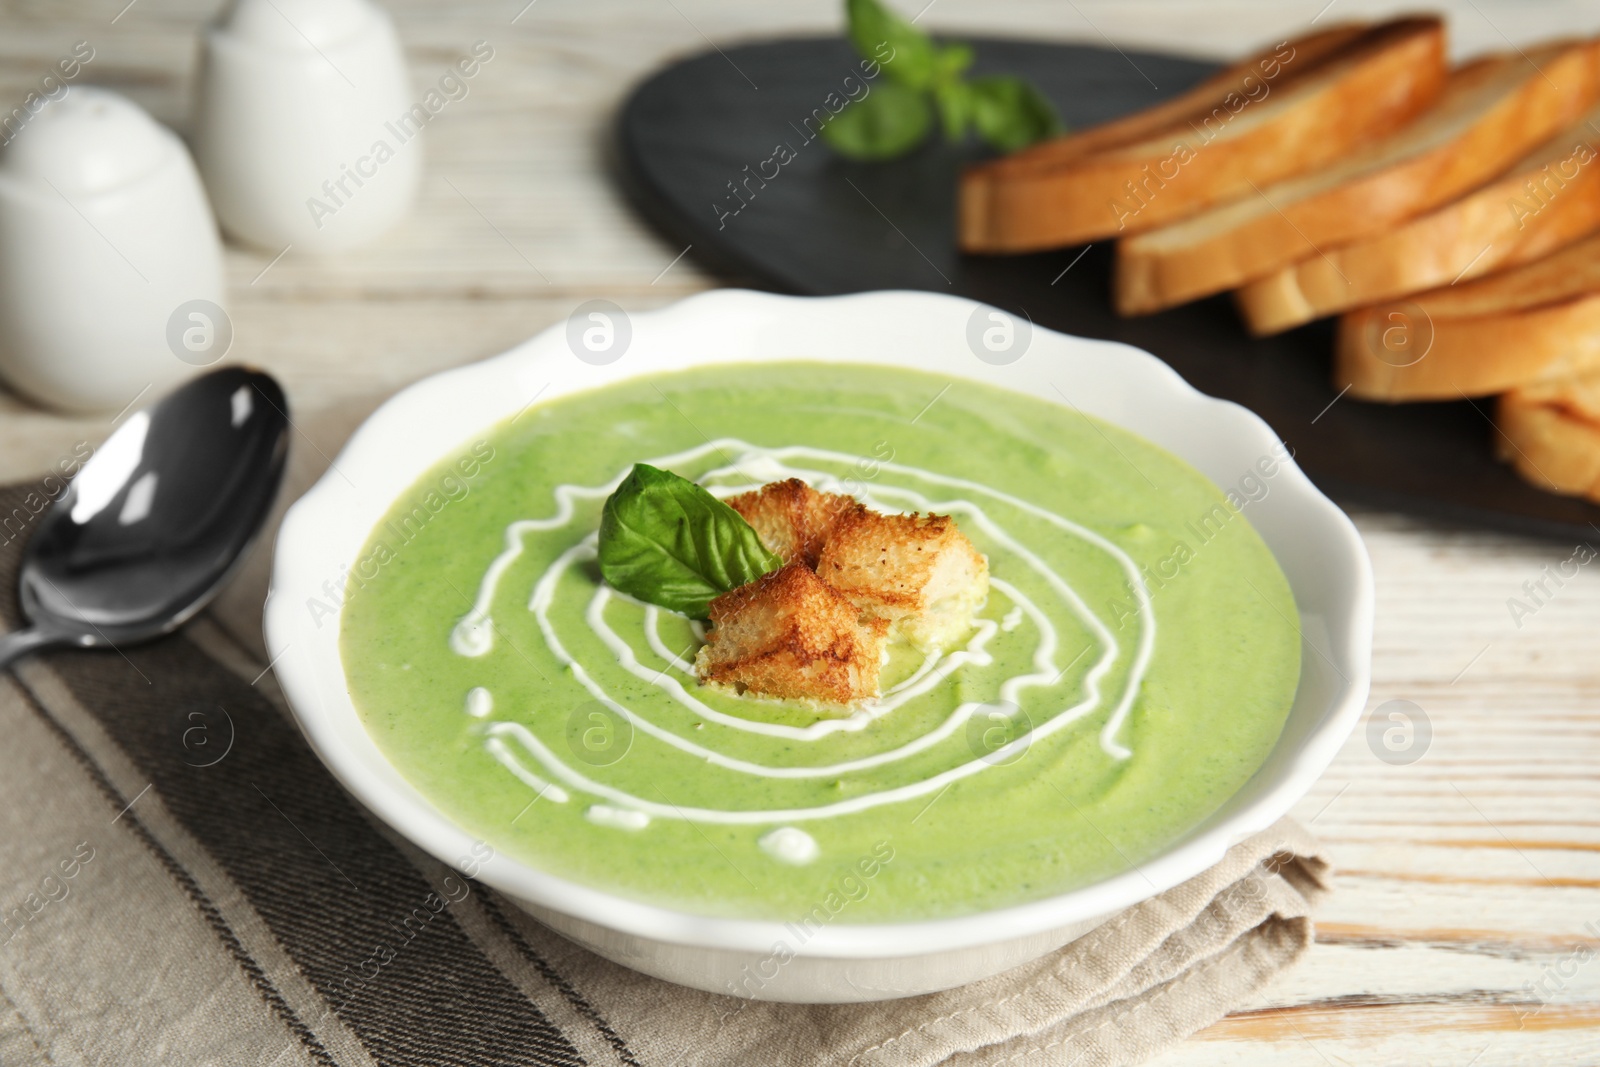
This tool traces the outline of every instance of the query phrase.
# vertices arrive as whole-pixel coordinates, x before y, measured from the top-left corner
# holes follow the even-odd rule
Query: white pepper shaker
[[[220,240],[194,164],[181,141],[130,100],[107,89],[77,87],[44,105],[0,152],[0,373],[13,388],[44,404],[72,411],[119,410],[140,395],[154,395],[196,368],[223,356],[232,333],[221,305],[225,298]]]
[[[378,236],[406,214],[415,200],[422,168],[421,127],[430,116],[412,101],[402,48],[390,17],[368,0],[233,0],[203,36],[193,135],[197,159],[220,222],[228,234],[269,251],[330,252],[364,243]]]

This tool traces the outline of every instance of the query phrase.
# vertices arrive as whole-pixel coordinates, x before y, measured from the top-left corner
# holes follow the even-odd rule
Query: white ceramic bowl
[[[442,456],[527,404],[645,374],[729,361],[813,360],[897,365],[996,384],[1059,403],[1063,394],[1080,409],[1135,432],[1183,458],[1226,489],[1281,445],[1266,423],[1240,406],[1201,395],[1158,359],[1128,346],[1072,337],[1034,327],[1025,354],[1006,366],[991,365],[975,357],[968,326],[989,313],[969,300],[918,292],[885,292],[817,300],[721,289],[631,318],[632,340],[622,357],[602,367],[576,359],[563,323],[496,358],[428,378],[391,398],[354,435],[329,473],[288,512],[278,539],[264,628],[279,680],[312,747],[348,790],[394,828],[446,864],[472,854],[474,840],[403,779],[368,736],[348,695],[338,648],[338,620],[308,608],[327,599],[392,501]],[[555,877],[497,853],[479,876],[559,932],[616,962],[674,982],[723,993],[753,973],[762,999],[824,1003],[884,999],[950,988],[1000,972],[1057,948],[1118,912],[1205,870],[1230,846],[1268,827],[1309,790],[1357,722],[1368,694],[1373,598],[1370,564],[1354,526],[1290,461],[1270,479],[1270,492],[1244,512],[1286,572],[1299,608],[1305,648],[1297,697],[1279,742],[1257,774],[1213,818],[1137,869],[1052,898],[958,918],[889,924],[829,924],[797,946],[782,923],[706,917],[641,903]],[[771,961],[779,943],[793,954],[781,967]]]

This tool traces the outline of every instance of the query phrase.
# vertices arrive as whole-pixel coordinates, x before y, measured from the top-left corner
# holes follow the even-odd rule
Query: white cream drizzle
[[[644,829],[651,821],[649,816],[643,812],[627,808],[619,808],[601,804],[593,804],[585,812],[585,818],[595,824],[617,829],[636,831]]]
[[[785,826],[776,829],[760,837],[757,843],[767,853],[782,862],[797,866],[809,863],[816,858],[820,851],[818,844],[808,833],[795,827]]]
[[[657,605],[645,605],[644,629],[647,641],[652,651],[666,661],[670,669],[675,669],[687,675],[693,675],[693,665],[677,652],[670,649],[660,637],[659,628],[662,611]],[[696,622],[695,636],[698,642],[704,643],[704,629]]]
[[[482,686],[478,686],[468,691],[465,700],[465,709],[468,715],[477,718],[487,717],[491,713],[493,706],[493,698],[489,690]]]
[[[864,502],[884,510],[932,511],[962,515],[1043,579],[1091,632],[1102,652],[1082,680],[1083,698],[1041,722],[1001,749],[914,783],[808,808],[749,811],[683,807],[636,796],[594,780],[569,765],[519,722],[488,723],[485,745],[491,755],[540,796],[566,803],[567,790],[528,769],[506,742],[513,742],[564,785],[610,802],[593,804],[585,813],[591,822],[626,829],[642,829],[653,816],[723,824],[767,824],[808,820],[853,813],[927,795],[997,764],[1095,710],[1102,702],[1101,683],[1121,652],[1117,639],[1064,578],[1007,533],[972,499],[934,500],[910,488],[877,484],[864,491],[851,487]],[[660,609],[644,604],[643,627],[647,647],[666,665],[646,665],[604,618],[606,605],[618,595],[602,584],[590,598],[584,620],[625,671],[653,685],[705,721],[743,731],[812,743],[839,731],[856,731],[931,690],[963,664],[991,665],[987,644],[1000,632],[1009,632],[1030,619],[1040,633],[1030,672],[1003,681],[998,700],[1017,703],[1022,688],[1057,685],[1062,671],[1055,660],[1059,636],[1049,616],[1013,584],[991,575],[991,585],[1013,603],[1000,623],[980,619],[966,645],[949,653],[929,655],[912,675],[847,717],[824,719],[805,727],[763,722],[721,712],[696,698],[673,673],[693,678],[693,664],[659,637]],[[936,728],[896,748],[851,760],[817,766],[771,766],[738,759],[688,740],[615,701],[567,650],[548,617],[558,583],[569,567],[595,557],[597,536],[591,533],[561,553],[535,582],[528,604],[551,652],[593,697],[648,735],[711,764],[756,777],[797,779],[834,776],[904,759],[950,737],[989,702],[964,702]],[[1106,538],[1061,516],[982,484],[884,461],[881,470],[997,501],[1038,517],[1110,555],[1126,576],[1138,602],[1139,637],[1124,688],[1098,738],[1103,751],[1119,761],[1132,753],[1116,739],[1136,697],[1154,647],[1155,623],[1148,592],[1133,559]],[[723,439],[645,462],[664,467],[693,462],[713,453],[739,453],[739,461],[701,475],[710,492],[723,497],[788,477],[800,477],[822,490],[840,490],[840,480],[828,472],[788,466],[784,460],[807,458],[849,466],[855,459],[845,454],[799,446],[763,451],[736,439]],[[555,490],[556,513],[548,518],[516,521],[505,528],[504,547],[484,573],[473,608],[452,629],[450,647],[462,656],[482,656],[493,648],[494,623],[490,611],[499,582],[522,551],[526,534],[557,529],[571,522],[576,501],[608,497],[627,474],[625,470],[602,487],[560,486]],[[761,838],[763,848],[786,862],[803,862],[775,852],[802,853],[790,831],[816,843],[796,827],[783,827]],[[745,479],[737,485],[715,481],[735,475]],[[704,629],[695,623],[694,634],[703,641]]]
[[[535,790],[539,798],[547,797],[557,803],[566,803],[569,799],[567,792],[560,787],[548,782],[524,767],[497,736],[493,736],[496,727],[491,726],[490,731],[491,735],[485,743],[485,749],[515,776]]]

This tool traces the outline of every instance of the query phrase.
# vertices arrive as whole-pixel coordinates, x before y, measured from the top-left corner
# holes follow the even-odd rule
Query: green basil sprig
[[[781,567],[783,560],[765,548],[753,528],[736,511],[695,483],[676,474],[639,463],[604,503],[599,533],[598,558],[602,577],[614,588],[633,597],[697,619],[706,619],[710,600]]]
[[[886,79],[849,104],[822,127],[823,138],[842,155],[857,160],[885,160],[908,153],[927,137],[936,115],[948,141],[960,143],[971,129],[986,143],[1003,152],[1012,152],[1063,131],[1063,126],[1051,103],[1025,79],[996,75],[964,80],[963,75],[974,59],[972,47],[958,43],[942,46],[877,0],[846,0],[849,38],[863,57],[880,64]]]

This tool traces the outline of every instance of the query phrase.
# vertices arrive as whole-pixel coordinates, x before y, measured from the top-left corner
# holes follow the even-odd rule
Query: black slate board
[[[879,165],[843,161],[812,135],[804,120],[859,72],[855,53],[840,39],[794,39],[734,47],[691,58],[655,74],[632,93],[618,117],[618,152],[623,183],[644,214],[706,266],[779,291],[816,295],[899,288],[952,292],[1027,314],[1034,322],[1071,334],[1126,342],[1157,354],[1199,390],[1243,404],[1262,416],[1292,448],[1305,471],[1330,495],[1458,523],[1571,540],[1591,538],[1600,524],[1600,507],[1535,490],[1494,459],[1490,400],[1387,406],[1339,398],[1329,382],[1332,329],[1325,321],[1270,339],[1251,339],[1223,296],[1146,318],[1119,320],[1109,306],[1110,244],[1013,257],[963,257],[955,248],[953,226],[956,171],[977,149],[955,149],[933,140],[907,158]],[[1020,73],[1042,89],[1074,128],[1126,113],[1182,91],[1215,69],[1212,63],[1170,56],[1033,42],[978,40],[975,73]],[[780,143],[794,154],[770,180],[747,183],[748,203],[729,190],[766,166]]]

